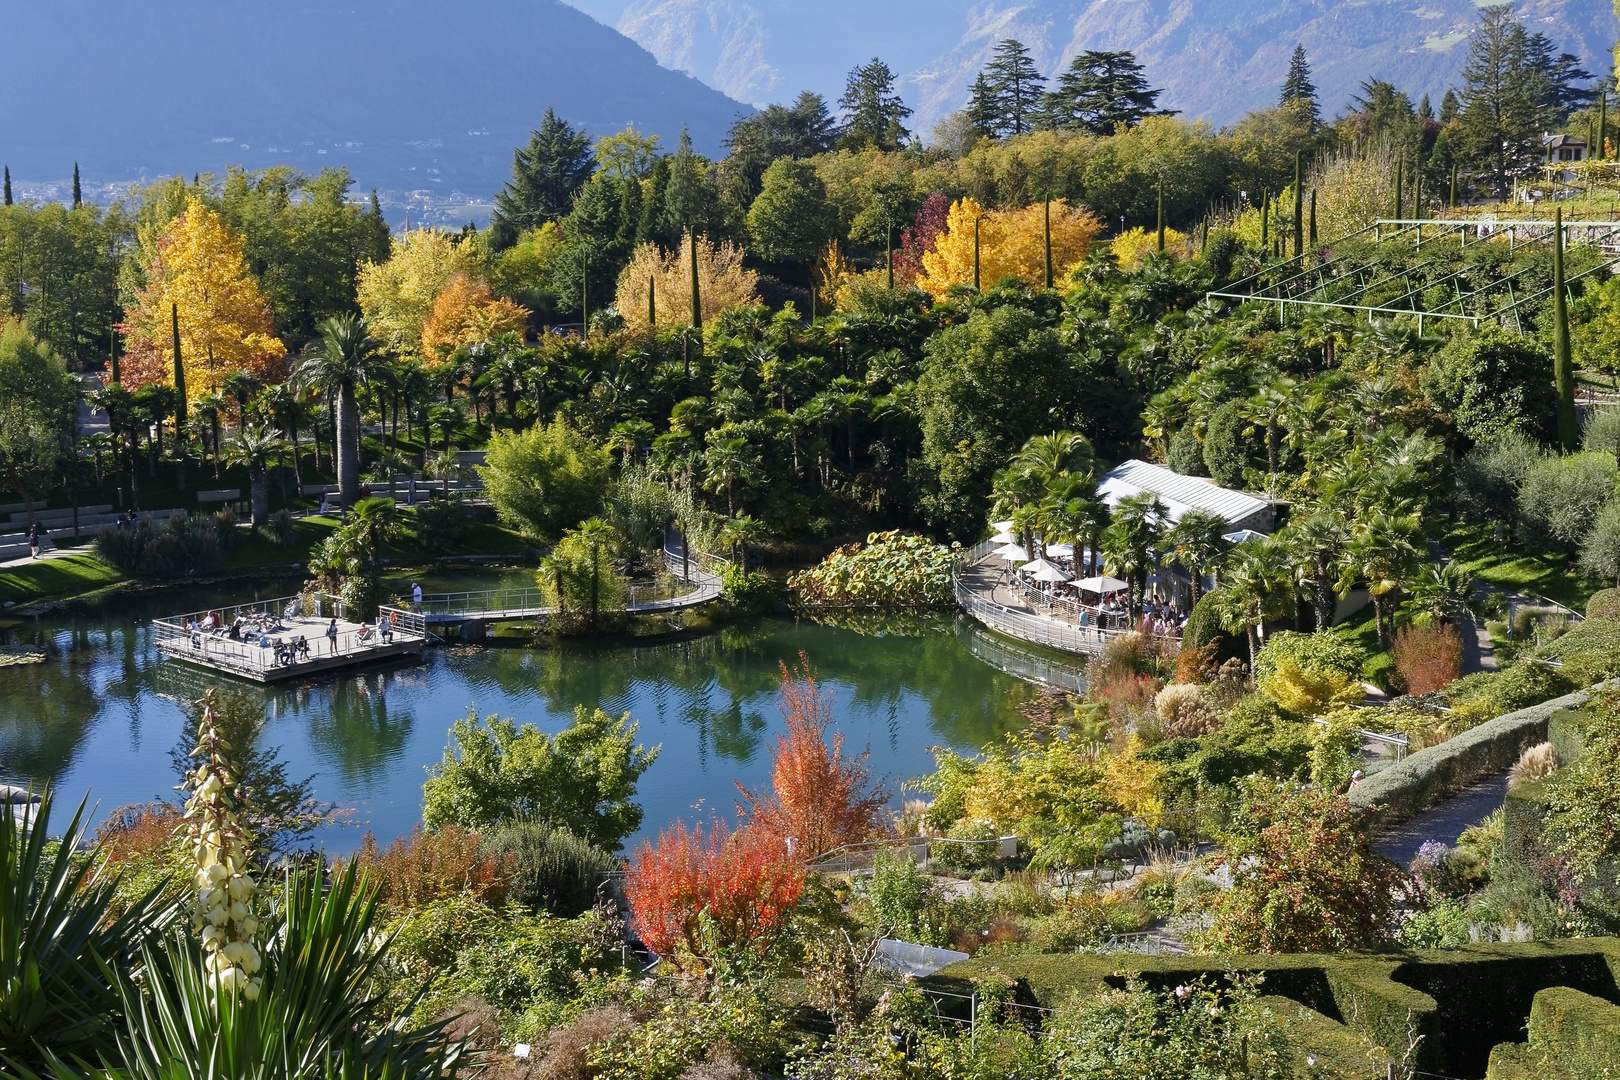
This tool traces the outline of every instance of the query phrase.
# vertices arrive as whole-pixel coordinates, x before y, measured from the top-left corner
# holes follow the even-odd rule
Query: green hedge
[[[1201,976],[1220,980],[1230,973],[1262,973],[1265,991],[1312,1009],[1334,1025],[1351,1025],[1399,1059],[1407,1052],[1411,1033],[1423,1037],[1412,1057],[1416,1068],[1452,1076],[1482,1076],[1493,1046],[1520,1038],[1538,990],[1567,986],[1604,999],[1619,999],[1620,938],[1589,938],[1512,944],[1478,944],[1455,949],[1369,955],[1236,955],[1201,957],[1149,957],[1130,954],[1025,956],[964,961],[925,979],[922,986],[967,995],[973,979],[994,970],[1018,981],[1020,994],[1044,1007],[1056,1007],[1075,994],[1094,994],[1106,986],[1122,986],[1133,975],[1156,987],[1171,987]],[[1347,1028],[1328,1028],[1341,1048],[1358,1035]]]
[[[1620,620],[1620,588],[1607,588],[1595,592],[1588,600],[1585,613],[1588,619],[1599,619]]]
[[[1535,994],[1528,1019],[1528,1044],[1502,1043],[1492,1049],[1486,1080],[1517,1080],[1521,1077],[1535,1077],[1539,1080],[1592,1080],[1596,1078],[1620,1076],[1620,1008],[1611,1002],[1570,987],[1558,986],[1541,990]]]
[[[1363,780],[1348,794],[1352,803],[1369,810],[1379,807],[1374,829],[1389,828],[1484,776],[1502,772],[1516,762],[1525,748],[1547,739],[1549,718],[1563,710],[1578,708],[1590,698],[1588,692],[1577,692],[1496,717],[1439,745],[1421,750]]]

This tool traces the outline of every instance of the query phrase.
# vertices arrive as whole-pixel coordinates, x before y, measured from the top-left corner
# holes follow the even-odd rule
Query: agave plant
[[[0,1065],[16,1068],[43,1064],[49,1054],[83,1053],[101,1042],[121,1002],[113,984],[126,975],[146,944],[174,917],[176,906],[162,901],[163,885],[134,904],[120,918],[111,917],[116,882],[104,873],[105,862],[96,856],[74,857],[84,836],[82,802],[58,842],[49,840],[52,797],[48,790],[23,824],[7,805],[0,814]]]

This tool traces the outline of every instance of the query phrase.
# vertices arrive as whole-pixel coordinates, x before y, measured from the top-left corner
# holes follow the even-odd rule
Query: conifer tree
[[[871,61],[852,70],[846,80],[845,93],[838,103],[846,119],[841,129],[840,144],[851,149],[870,147],[891,151],[898,150],[910,134],[903,122],[913,114],[894,90],[895,76],[889,67],[875,56]]]
[[[591,177],[594,165],[589,139],[583,130],[575,130],[548,108],[538,129],[533,132],[527,145],[514,150],[513,177],[496,196],[491,225],[491,245],[499,250],[513,245],[522,233],[568,214],[575,195]]]
[[[972,87],[966,112],[968,121],[979,134],[991,138],[999,137],[1000,110],[993,91],[985,72],[981,71],[976,77]]]
[[[9,172],[9,166],[4,167],[3,190],[3,205],[8,206],[13,205],[13,198],[11,180]]]
[[[1099,136],[1112,135],[1120,124],[1130,128],[1140,123],[1144,117],[1155,113],[1155,102],[1162,90],[1151,89],[1143,73],[1144,69],[1129,51],[1110,52],[1088,51],[1075,57],[1068,70],[1060,76],[1054,89],[1046,95],[1044,112],[1046,123],[1054,127],[1083,130]]]
[[[74,165],[72,183],[72,205],[74,209],[78,209],[82,204],[82,192],[79,167],[76,161]]]
[[[993,57],[976,81],[975,92],[985,94],[975,105],[995,117],[991,134],[996,136],[1024,134],[1033,128],[1044,95],[1044,82],[1027,48],[1019,41],[1009,38],[997,43]]]
[[[1483,9],[1480,23],[1471,36],[1468,57],[1464,67],[1457,147],[1459,159],[1467,165],[1469,185],[1506,200],[1516,179],[1535,175],[1541,163],[1540,133],[1548,117],[1546,106],[1549,92],[1545,74],[1537,69],[1532,40],[1508,4]]]
[[[1297,44],[1291,58],[1287,75],[1281,92],[1280,103],[1285,106],[1293,105],[1308,115],[1313,131],[1319,122],[1320,114],[1316,88],[1311,79],[1311,73],[1306,52],[1302,44]]]

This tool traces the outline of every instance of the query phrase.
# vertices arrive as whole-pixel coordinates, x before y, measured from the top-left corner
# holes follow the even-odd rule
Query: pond
[[[785,617],[764,617],[697,634],[519,648],[446,647],[431,649],[419,663],[324,678],[304,685],[260,689],[269,716],[262,739],[279,749],[293,777],[313,776],[316,797],[354,810],[347,824],[327,827],[318,839],[332,852],[352,851],[367,828],[384,841],[408,833],[419,820],[422,782],[444,751],[450,722],[472,710],[509,716],[553,733],[568,725],[577,704],[633,716],[643,742],[663,750],[638,787],[646,835],[682,817],[690,821],[734,814],[737,782],[768,788],[771,744],[782,725],[775,701],[779,665],[805,654],[832,695],[847,751],[870,750],[872,770],[890,786],[931,770],[933,745],[974,751],[1023,724],[1017,707],[1035,688],[1007,671],[1034,671],[1060,682],[1079,679],[1079,661],[1021,650],[959,615],[874,620],[854,630]],[[119,599],[115,608],[13,621],[10,637],[50,645],[47,663],[0,668],[0,779],[19,784],[53,783],[65,801],[89,797],[96,820],[121,805],[170,796],[177,777],[169,756],[185,737],[183,705],[224,677],[158,658],[145,623],[152,616],[218,605],[242,595],[172,590]]]

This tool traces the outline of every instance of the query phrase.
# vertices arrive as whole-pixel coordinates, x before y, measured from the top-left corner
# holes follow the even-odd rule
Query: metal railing
[[[620,610],[637,613],[677,610],[707,602],[718,597],[722,591],[724,569],[730,566],[729,560],[692,548],[683,553],[666,542],[663,553],[665,575],[650,584],[632,584],[625,586]],[[424,595],[419,610],[423,622],[442,622],[473,618],[494,619],[538,618],[557,613],[558,609],[549,603],[546,592],[537,586]]]
[[[1085,689],[1084,669],[1067,662],[1020,648],[1004,637],[992,635],[981,626],[975,625],[969,636],[969,648],[976,658],[1005,673],[1024,680],[1052,687],[1077,695],[1083,694]]]

